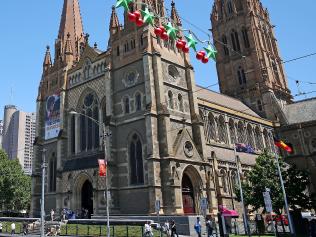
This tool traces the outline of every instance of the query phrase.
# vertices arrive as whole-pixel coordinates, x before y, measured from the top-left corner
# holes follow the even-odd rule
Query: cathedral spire
[[[178,14],[175,6],[175,2],[172,0],[171,5],[172,9],[171,7],[171,18],[176,25],[178,26],[182,26],[182,23],[180,18]]]
[[[52,63],[51,59],[50,48],[48,45],[46,48],[45,58],[44,59],[43,66],[43,70],[46,71],[47,69],[51,67]]]
[[[67,34],[67,38],[64,48],[64,54],[66,55],[64,55],[66,63],[71,63],[73,60],[73,52],[71,40],[70,36],[71,37],[70,33]]]
[[[115,34],[118,30],[120,26],[119,25],[119,20],[115,10],[115,6],[112,6],[112,12],[111,16],[109,29],[111,33],[111,34]]]
[[[61,47],[65,46],[67,39],[67,35],[70,34],[70,37],[71,47],[74,53],[77,55],[79,54],[79,46],[78,48],[79,42],[83,40],[83,27],[79,4],[78,0],[64,0],[63,10],[62,13],[60,25],[59,30],[58,37],[59,41],[60,39]],[[64,51],[66,50],[61,50]]]

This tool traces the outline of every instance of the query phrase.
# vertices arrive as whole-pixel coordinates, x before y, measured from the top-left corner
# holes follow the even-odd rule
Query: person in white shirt
[[[11,235],[15,234],[15,227],[16,229],[15,223],[12,223],[11,226]]]
[[[2,233],[2,223],[0,221],[0,233]]]
[[[145,224],[144,228],[145,226],[145,230],[144,237],[146,236],[153,237],[152,229],[150,224],[152,223],[149,221]]]
[[[55,220],[54,219],[54,214],[55,214],[53,209],[51,209],[50,213],[51,217],[51,221]]]

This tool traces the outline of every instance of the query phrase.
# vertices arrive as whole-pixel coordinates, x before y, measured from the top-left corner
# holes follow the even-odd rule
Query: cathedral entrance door
[[[193,186],[191,181],[189,177],[185,174],[184,173],[182,180],[182,194],[183,208],[184,214],[194,214],[195,212],[195,204],[194,197]]]
[[[81,198],[82,216],[82,218],[90,218],[93,213],[93,189],[92,185],[90,181],[86,180],[82,187]]]

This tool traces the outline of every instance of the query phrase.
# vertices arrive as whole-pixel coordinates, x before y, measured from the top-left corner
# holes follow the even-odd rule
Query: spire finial
[[[112,12],[110,20],[109,31],[110,29],[111,34],[114,34],[119,30],[120,26],[118,17],[115,10],[115,6],[112,6]]]
[[[175,6],[175,2],[172,0],[171,5],[172,6],[171,11],[171,18],[176,25],[178,26],[182,26],[182,23],[180,18],[178,14]]]
[[[64,46],[69,37],[71,42],[71,47],[74,52],[75,56],[79,53],[78,44],[79,43],[84,40],[79,36],[84,33],[83,32],[83,27],[82,20],[80,12],[79,0],[64,0],[63,8],[62,13],[59,30],[58,37],[59,40],[60,38],[60,48],[64,51],[65,51],[63,48]]]

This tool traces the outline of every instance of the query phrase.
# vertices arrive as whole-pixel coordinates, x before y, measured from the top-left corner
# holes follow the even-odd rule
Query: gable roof
[[[228,108],[247,114],[260,118],[262,118],[261,117],[241,101],[232,97],[213,91],[208,89],[201,86],[196,85],[196,92],[199,99],[211,102],[212,103]]]

